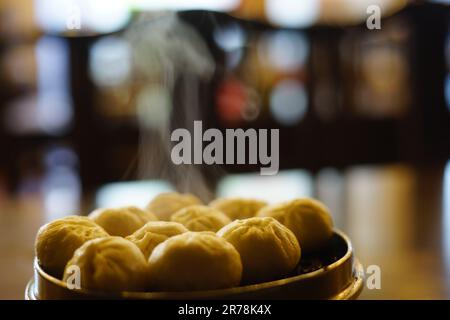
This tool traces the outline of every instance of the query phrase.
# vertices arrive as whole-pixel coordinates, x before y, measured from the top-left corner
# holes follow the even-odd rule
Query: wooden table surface
[[[369,299],[450,299],[450,162],[419,169],[400,164],[383,166],[359,166],[340,172],[329,170],[313,178],[313,188],[315,195],[323,201],[331,208],[336,226],[346,232],[352,240],[357,256],[367,269],[370,265],[379,265],[381,272],[381,289],[369,290],[366,286],[360,298]],[[47,221],[41,198],[37,195],[31,195],[10,199],[0,194],[0,299],[23,299],[25,285],[32,275],[33,244],[35,235],[40,225]]]

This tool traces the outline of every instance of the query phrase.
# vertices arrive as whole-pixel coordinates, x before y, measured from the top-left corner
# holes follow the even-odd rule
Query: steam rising
[[[173,165],[170,156],[172,146],[170,139],[171,132],[177,128],[186,128],[192,132],[194,120],[200,120],[200,95],[201,83],[205,83],[210,80],[215,70],[215,64],[205,43],[193,28],[179,19],[175,13],[164,13],[157,15],[141,15],[127,32],[126,37],[132,46],[134,71],[137,79],[136,90],[141,93],[139,101],[138,111],[140,128],[140,142],[138,162],[138,174],[141,179],[164,179],[169,181],[181,192],[192,192],[206,201],[210,200],[213,195],[207,181],[197,165]]]

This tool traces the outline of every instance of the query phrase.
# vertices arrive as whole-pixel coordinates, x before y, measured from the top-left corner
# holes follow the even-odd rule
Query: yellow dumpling
[[[158,221],[150,221],[131,235],[126,238],[131,241],[138,246],[143,253],[147,260],[154,248],[160,243],[164,241],[173,236],[181,234],[189,231],[186,227],[181,224],[176,222]]]
[[[35,245],[36,256],[40,265],[49,273],[58,277],[62,275],[64,268],[77,248],[87,241],[96,238],[108,236],[107,232],[93,221],[86,217],[76,216],[70,216],[58,219],[46,224],[40,228],[36,236]]]
[[[147,262],[144,256],[137,246],[130,241],[120,237],[106,237],[88,241],[75,251],[73,258],[67,264],[64,275],[63,280],[69,284],[76,272],[74,266],[79,270],[81,289],[86,289],[94,291],[112,292],[125,291],[141,291],[146,290]]]
[[[281,278],[294,270],[300,260],[301,252],[299,244],[295,236],[291,231],[276,220],[269,217],[254,217],[241,220],[236,220],[219,230],[217,234],[225,239],[233,245],[240,254],[243,266],[243,281],[247,283],[254,283],[267,281]]]
[[[249,218],[255,216],[259,210],[267,205],[267,202],[255,199],[243,198],[219,198],[209,203],[209,207],[210,206],[219,210],[226,214],[231,220]]]
[[[179,210],[188,206],[194,205],[198,205],[202,204],[201,200],[195,196],[188,193],[184,194],[175,192],[170,192],[166,193],[162,193],[157,196],[147,205],[146,209],[153,213],[157,216],[159,220],[170,221],[170,216]]]
[[[260,210],[257,216],[269,216],[275,218],[291,230],[296,236],[304,252],[309,252],[317,250],[326,245],[333,233],[333,222],[328,208],[323,204],[316,200],[308,198],[302,198],[267,207]]]
[[[146,221],[157,221],[158,219],[158,218],[155,214],[150,211],[145,209],[145,210],[140,208],[136,206],[126,206],[128,207],[123,207],[125,208],[129,211],[134,212],[136,215],[143,216]]]
[[[188,232],[170,238],[157,246],[153,251],[149,259],[149,282],[152,289],[160,291],[182,291],[205,290],[219,289],[237,286],[240,282],[242,273],[242,266],[239,254],[233,246],[224,239],[217,236],[211,232]]]
[[[104,208],[93,211],[88,217],[105,229],[110,235],[125,237],[131,234],[140,228],[149,221],[157,219],[156,216],[149,212],[133,206],[127,206],[129,207],[115,208]]]
[[[172,215],[171,220],[182,224],[191,231],[210,231],[215,232],[227,224],[231,222],[231,221],[225,214],[218,210],[213,208],[201,205],[196,205],[184,208],[178,211]]]

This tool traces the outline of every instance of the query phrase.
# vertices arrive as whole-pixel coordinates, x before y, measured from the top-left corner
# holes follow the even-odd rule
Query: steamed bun
[[[209,203],[209,207],[210,206],[219,210],[226,214],[231,220],[249,218],[255,216],[259,210],[267,205],[267,202],[255,199],[243,198],[219,198]]]
[[[89,216],[92,220],[102,227],[111,235],[125,237],[131,234],[141,227],[149,221],[157,219],[156,216],[149,212],[133,206],[127,206],[129,207],[113,208],[103,208],[93,211]]]
[[[326,245],[333,233],[333,222],[328,208],[323,204],[316,200],[308,198],[302,198],[267,207],[260,210],[257,216],[266,216],[275,218],[291,230],[297,238],[304,252],[310,252],[321,248]]]
[[[147,260],[154,248],[160,243],[164,241],[173,236],[181,234],[190,231],[181,224],[176,222],[158,221],[150,221],[131,235],[126,238],[137,245],[143,253]]]
[[[225,239],[234,246],[241,256],[243,267],[243,282],[250,283],[262,282],[281,278],[294,270],[300,260],[301,252],[299,244],[295,236],[291,231],[276,220],[269,217],[254,217],[241,220],[236,220],[219,230],[217,234]]]
[[[108,233],[93,221],[86,217],[76,216],[69,216],[55,220],[42,226],[38,231],[35,242],[35,249],[38,262],[48,273],[58,276],[62,275],[65,266],[69,260],[73,255],[75,250],[88,240],[108,236]]]
[[[145,290],[146,286],[147,262],[144,256],[137,246],[128,240],[121,237],[106,237],[88,241],[75,251],[74,255],[67,265],[65,271],[63,280],[67,282],[70,279],[72,266],[76,266],[79,268],[81,281],[81,288],[96,291],[141,291]]]
[[[159,220],[170,221],[171,215],[179,210],[188,206],[202,204],[200,199],[193,195],[188,193],[184,194],[175,192],[170,192],[166,193],[162,193],[157,196],[147,205],[146,209],[155,214],[159,219]]]
[[[191,231],[210,231],[215,232],[227,224],[231,222],[231,221],[225,214],[220,211],[216,209],[201,205],[196,205],[184,208],[178,211],[172,215],[171,220],[182,224]]]
[[[148,261],[149,265],[149,282],[153,290],[164,291],[183,291],[219,289],[231,287],[239,285],[242,273],[242,266],[239,254],[233,246],[224,239],[217,236],[211,232],[187,232],[168,239],[157,246],[153,251]]]

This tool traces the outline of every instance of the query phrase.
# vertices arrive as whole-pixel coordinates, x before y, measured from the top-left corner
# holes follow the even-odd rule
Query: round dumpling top
[[[103,208],[93,211],[88,217],[105,229],[110,235],[125,237],[131,234],[141,227],[149,221],[157,219],[156,216],[149,212],[134,206],[126,206],[128,207],[114,208]]]
[[[243,198],[235,198],[219,198],[209,203],[209,207],[210,206],[219,210],[226,214],[231,220],[249,218],[255,216],[259,210],[267,205],[267,202],[255,199]]]
[[[155,214],[159,219],[159,220],[170,221],[171,215],[183,208],[189,206],[202,204],[201,200],[195,196],[188,193],[184,194],[175,192],[170,192],[166,193],[162,193],[157,196],[148,204],[146,209]]]
[[[255,217],[241,220],[236,220],[219,230],[217,234],[225,239],[233,245],[240,254],[243,266],[243,281],[247,283],[254,283],[267,281],[277,279],[287,275],[294,270],[300,260],[301,252],[299,244],[295,236],[291,231],[276,220],[270,217]]]
[[[80,247],[85,242],[92,239],[109,236],[107,232],[93,221],[86,217],[76,216],[69,216],[55,220],[46,224],[40,228],[37,234],[35,242],[35,250],[38,263],[43,267],[46,272],[59,277],[62,275],[64,268],[69,260],[73,255],[76,249]]]
[[[239,285],[242,273],[242,266],[239,254],[233,246],[224,239],[217,236],[211,232],[188,232],[170,238],[157,246],[153,251],[148,261],[149,265],[149,282],[152,289],[160,291],[180,291],[209,290],[233,287]]]
[[[302,198],[267,207],[260,210],[257,216],[266,216],[275,218],[291,230],[296,236],[304,252],[309,252],[317,250],[325,246],[333,233],[333,222],[328,208],[323,204],[316,200],[308,198]]]
[[[210,231],[215,232],[227,224],[231,222],[231,220],[225,214],[218,210],[207,206],[199,205],[195,205],[184,208],[172,215],[171,220],[182,224],[191,231]]]
[[[138,246],[143,253],[147,260],[154,248],[160,243],[164,241],[173,236],[181,234],[189,231],[186,227],[181,224],[176,222],[160,221],[150,221],[131,235],[126,238],[131,241]]]
[[[68,284],[75,285],[76,283],[75,277],[80,276],[80,289],[105,292],[134,291],[142,291],[146,289],[147,262],[144,256],[137,246],[128,240],[121,237],[106,237],[88,241],[75,251],[73,258],[69,261],[65,269],[63,280]]]

